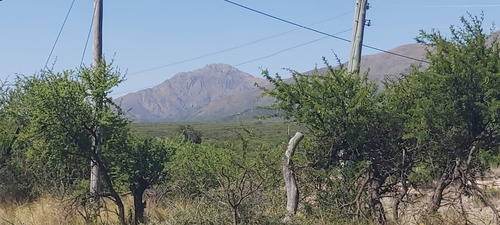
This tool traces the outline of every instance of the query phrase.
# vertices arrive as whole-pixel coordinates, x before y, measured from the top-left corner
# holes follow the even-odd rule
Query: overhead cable
[[[133,75],[146,72],[157,70],[168,67],[184,63],[193,61],[215,55],[223,53],[254,44],[260,42],[274,38],[280,36],[299,30],[300,30],[300,28],[296,28],[296,29],[289,30],[281,33],[266,37],[239,45],[225,49],[213,52],[203,55],[187,59],[172,63],[159,66],[139,71],[133,72],[127,75]],[[352,12],[352,9],[351,11],[345,12],[336,16],[329,18],[310,24],[311,25],[319,24],[320,23],[333,19],[340,17]],[[262,58],[266,58],[268,57],[264,57]]]
[[[73,0],[70,6],[65,18],[61,27],[59,31],[55,41],[53,45],[49,55],[47,59],[45,64],[44,69],[48,69],[47,66],[48,63],[57,44],[59,38],[65,25],[67,20],[69,16],[75,1],[76,0]]]
[[[83,51],[82,58],[81,57],[80,67],[84,66],[83,65],[84,58],[88,44],[91,34],[93,25],[96,8],[94,4],[94,8],[92,17],[91,21],[90,26],[87,37]]]
[[[293,22],[290,21],[276,16],[271,15],[267,13],[251,8],[240,4],[229,0],[224,0],[224,1],[234,5],[248,10],[268,17],[287,23],[307,30],[321,34],[327,36],[343,41],[350,43],[352,41],[347,39],[321,31]],[[417,61],[425,63],[431,63],[428,61],[424,60],[404,55],[379,48],[363,44],[362,46],[370,49],[378,51],[397,56]]]
[[[309,44],[322,40],[323,40],[330,37],[323,37],[311,41],[287,48],[276,52],[266,56],[261,57],[251,60],[234,65],[234,66],[238,66],[246,64],[257,61],[263,59],[271,57],[276,55],[293,49]],[[336,33],[336,35],[352,30],[352,28]]]

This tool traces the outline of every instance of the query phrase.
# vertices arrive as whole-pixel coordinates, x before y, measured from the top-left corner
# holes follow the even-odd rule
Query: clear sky
[[[323,66],[321,58],[325,56],[334,65],[336,53],[342,62],[348,60],[350,43],[318,34],[256,13],[221,0],[174,0],[114,1],[104,0],[103,51],[107,60],[114,59],[114,63],[126,76],[126,80],[111,94],[115,97],[157,85],[179,72],[193,71],[212,63],[227,63],[255,76],[260,76],[262,68],[286,77],[288,73],[280,68],[290,68],[301,72]],[[2,0],[0,6],[0,80],[12,79],[16,74],[31,75],[43,69],[48,59],[50,68],[54,63],[54,70],[74,69],[80,67],[93,12],[93,0],[75,0],[74,4],[51,57],[49,55],[73,0],[46,0],[42,1],[14,0]],[[459,18],[469,13],[479,16],[483,11],[486,32],[500,21],[500,0],[372,0],[366,17],[371,21],[371,26],[365,29],[364,44],[387,50],[406,44],[415,43],[414,39],[421,29],[428,31],[434,28],[447,33],[450,25],[460,25]],[[346,39],[351,38],[355,0],[232,0],[235,2],[266,13]],[[92,36],[87,47],[83,62],[86,66],[92,63]],[[363,55],[374,54],[379,52],[364,48]]]

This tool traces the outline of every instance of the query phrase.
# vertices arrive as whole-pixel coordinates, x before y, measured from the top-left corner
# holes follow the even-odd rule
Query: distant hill
[[[269,97],[260,98],[260,90],[253,84],[269,85],[265,79],[255,77],[226,64],[211,64],[195,71],[179,73],[155,87],[128,94],[116,100],[125,110],[129,110],[129,114],[135,121],[142,122],[175,121],[193,121],[222,120],[249,119],[254,115],[262,114],[267,112],[255,109],[259,106],[271,105],[272,101]],[[425,47],[417,44],[410,44],[400,46],[389,51],[376,54],[363,56],[361,60],[361,72],[369,71],[369,78],[379,84],[386,77],[398,76],[402,73],[408,72],[411,65],[420,65],[419,60],[425,60]],[[496,31],[492,36],[500,37],[500,31]],[[318,68],[319,73],[325,72],[326,68]],[[488,43],[494,40],[489,36]],[[397,55],[409,56],[405,58]],[[425,63],[421,65],[425,68]],[[308,74],[313,72],[308,70]]]
[[[364,72],[369,69],[369,75],[370,79],[378,83],[379,83],[387,76],[398,76],[402,73],[408,73],[411,65],[415,65],[417,66],[421,64],[421,62],[416,60],[410,59],[411,58],[421,60],[425,60],[425,46],[417,44],[407,44],[388,51],[392,53],[379,53],[379,54],[363,56],[361,60],[361,71]],[[409,57],[408,58],[404,58],[395,54],[403,55]],[[426,64],[422,64],[422,66],[426,67]]]
[[[255,109],[259,106],[264,106],[272,103],[272,99],[259,97],[262,92],[253,84],[269,85],[265,79],[252,76],[226,64],[211,64],[195,71],[179,73],[155,87],[128,94],[115,100],[125,109],[129,111],[129,115],[137,122],[185,121],[229,120],[239,118],[246,119],[263,112]],[[362,56],[361,71],[365,71],[369,68],[369,78],[379,83],[386,76],[396,76],[407,71],[412,64],[419,65],[418,61],[387,53],[381,53],[373,55]],[[424,59],[425,46],[413,44],[398,47],[389,51],[418,59]],[[319,72],[325,71],[325,68],[320,68]]]
[[[195,71],[179,73],[155,87],[128,94],[115,100],[126,110],[129,110],[129,114],[134,120],[144,122],[198,120],[216,119],[233,115],[248,109],[247,107],[255,107],[257,103],[254,98],[256,97],[255,91],[256,91],[255,83],[262,84],[268,82],[264,79],[254,77],[235,68],[225,64],[211,64]]]

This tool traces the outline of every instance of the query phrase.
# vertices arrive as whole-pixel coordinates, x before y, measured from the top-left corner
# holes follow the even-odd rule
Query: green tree
[[[25,185],[16,179],[21,177],[26,178],[26,176],[22,176],[18,171],[22,168],[12,159],[15,158],[14,145],[19,133],[19,128],[11,116],[10,110],[11,106],[11,91],[8,85],[0,80],[0,179],[0,202],[3,202],[11,200],[15,200],[19,201],[30,197],[31,196],[27,193],[31,191],[31,186]]]
[[[12,145],[16,138],[14,134],[19,132],[18,131],[14,132],[15,128],[10,122],[12,122],[8,116],[9,100],[9,93],[8,86],[4,82],[0,81],[0,169],[5,166],[7,158],[11,155],[12,151]]]
[[[169,161],[173,151],[170,146],[170,142],[160,139],[140,138],[130,133],[130,129],[123,129],[121,133],[115,132],[114,137],[109,140],[104,147],[107,150],[104,155],[104,161],[109,162],[111,174],[115,183],[119,186],[126,188],[131,192],[134,200],[134,224],[144,223],[144,211],[146,204],[143,200],[143,196],[146,189],[163,182],[168,178],[168,174],[166,170],[166,165]],[[127,137],[119,136],[126,135]]]
[[[110,195],[118,207],[118,215],[121,222],[125,224],[124,215],[124,207],[119,194],[115,189],[106,163],[99,157],[95,147],[106,142],[114,133],[119,131],[128,123],[119,107],[116,106],[108,95],[113,87],[122,81],[121,75],[110,65],[102,61],[97,68],[82,68],[78,71],[65,71],[61,73],[43,72],[38,75],[18,80],[16,88],[22,93],[22,108],[19,108],[29,122],[22,133],[35,145],[42,145],[46,148],[34,148],[34,154],[45,154],[58,158],[64,158],[66,154],[84,157],[97,164],[101,170],[102,176]],[[98,136],[102,128],[103,132],[102,137]],[[38,149],[45,149],[45,152],[37,152]]]
[[[222,208],[230,215],[233,224],[248,223],[251,218],[251,212],[255,213],[250,207],[250,203],[256,199],[262,198],[263,191],[267,188],[276,184],[276,177],[279,177],[279,172],[274,168],[278,168],[279,159],[273,154],[266,149],[254,148],[248,145],[248,131],[244,129],[238,133],[241,142],[235,143],[201,144],[196,144],[192,142],[184,143],[177,143],[175,153],[170,164],[172,175],[173,186],[176,186],[185,195],[189,198],[208,198],[215,207],[222,204]]]
[[[265,70],[263,76],[274,85],[273,89],[261,87],[265,94],[274,98],[276,102],[270,108],[277,110],[286,120],[298,123],[306,127],[317,143],[310,148],[307,153],[310,166],[323,171],[323,177],[317,192],[319,201],[328,205],[332,205],[344,215],[353,214],[360,216],[365,213],[370,214],[376,218],[379,223],[386,223],[385,211],[381,202],[382,194],[388,192],[398,182],[398,170],[401,166],[401,149],[397,143],[401,135],[399,131],[393,127],[397,122],[391,115],[388,108],[382,108],[382,99],[377,93],[377,85],[368,80],[367,74],[360,75],[348,73],[342,66],[336,70],[325,61],[327,70],[325,74],[304,75],[291,70],[293,81],[287,82],[278,75],[273,79]],[[390,183],[386,182],[389,177],[397,181]],[[363,209],[364,204],[370,206],[368,211]]]
[[[491,151],[499,142],[499,126],[500,92],[498,88],[500,84],[500,55],[498,41],[494,39],[487,43],[487,36],[483,33],[482,24],[482,18],[470,16],[470,20],[461,17],[462,27],[451,27],[451,37],[447,38],[437,31],[427,32],[421,31],[417,41],[428,46],[427,57],[430,61],[429,67],[423,71],[416,68],[402,78],[396,85],[398,90],[396,94],[404,95],[407,99],[398,107],[408,109],[405,121],[405,140],[414,140],[414,146],[417,150],[416,159],[431,175],[437,181],[428,205],[427,213],[435,214],[441,205],[445,189],[453,183],[460,185],[459,197],[466,193],[470,193],[477,196],[490,206],[499,219],[498,212],[488,199],[484,190],[476,184],[477,175],[482,174],[490,166],[483,164],[478,156],[485,151]]]
[[[201,131],[197,130],[191,125],[180,125],[177,129],[180,134],[182,137],[184,142],[192,142],[198,144],[200,144],[202,141],[202,135]]]

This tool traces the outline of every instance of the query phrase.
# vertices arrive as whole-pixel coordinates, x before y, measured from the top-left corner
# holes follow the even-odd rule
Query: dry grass
[[[443,224],[447,225],[464,224],[496,224],[495,217],[493,211],[475,196],[470,196],[462,195],[462,199],[458,198],[458,187],[451,186],[445,190],[445,195],[439,212],[434,218],[426,218],[422,216],[429,200],[431,196],[431,189],[418,191],[415,190],[410,192],[413,200],[412,204],[400,204],[400,220],[398,224]],[[477,181],[479,185],[485,189],[490,201],[497,206],[500,205],[500,170],[496,169],[486,176],[486,179]],[[392,198],[384,198],[383,203],[390,220],[393,220],[392,213]]]
[[[76,224],[87,224],[81,213],[84,211],[82,207],[75,207],[70,199],[61,200],[50,197],[42,197],[33,202],[22,204],[17,204],[13,203],[0,205],[0,225],[20,224],[31,225],[53,225]],[[95,224],[118,224],[118,219],[115,213],[115,206],[108,200],[104,202],[105,207],[101,212]],[[130,196],[123,199],[125,204],[129,206],[133,205]],[[130,207],[127,207],[126,214],[128,217],[129,213]]]
[[[10,204],[2,205],[0,209],[0,215],[1,219],[0,224],[31,224],[35,225],[68,224],[81,224],[75,216],[69,215],[65,212],[61,202],[49,197],[44,197],[32,202],[24,204],[16,204],[12,203]]]
[[[83,216],[78,211],[83,212],[82,207],[76,208],[69,199],[64,200],[60,200],[50,197],[44,197],[30,203],[22,204],[17,204],[13,203],[0,205],[0,225],[10,225],[14,224],[33,225],[46,225],[87,224]],[[231,221],[226,216],[224,211],[218,211],[217,207],[211,207],[200,201],[193,200],[189,201],[178,200],[172,201],[168,200],[161,205],[157,205],[148,203],[145,214],[148,219],[148,224],[199,224],[201,220],[211,224],[226,224]],[[116,208],[112,202],[108,200],[103,203],[104,207],[97,220],[89,224],[118,224],[119,222],[116,213]],[[132,222],[131,212],[132,213],[133,200],[129,195],[122,199],[125,205],[126,221]]]
[[[43,197],[32,202],[24,204],[17,204],[13,203],[0,205],[0,225],[24,224],[31,225],[86,224],[84,218],[81,214],[83,208],[69,199],[59,200],[52,197]],[[230,215],[225,207],[216,207],[211,203],[201,200],[171,199],[166,199],[157,204],[148,202],[145,214],[150,224],[231,224]],[[429,224],[466,224],[465,219],[457,203],[441,207],[438,215],[434,218],[421,218],[422,213],[430,196],[430,189],[419,194],[413,192],[412,199],[416,201],[411,204],[401,204],[401,221],[395,223],[392,217],[392,199],[386,197],[383,201],[389,221],[393,224],[422,224],[422,220]],[[496,224],[491,210],[475,198],[465,196],[462,200],[470,223],[477,224]],[[484,185],[491,201],[496,205],[500,205],[500,181],[499,176],[489,176],[489,179],[480,181],[480,185]],[[98,219],[94,224],[118,224],[114,204],[109,200],[104,203],[106,210],[102,210]],[[304,214],[304,209],[300,209],[297,216],[297,224],[329,224],[328,211],[318,213],[317,218],[310,217]],[[276,201],[259,209],[269,217],[266,224],[275,224],[271,222],[281,221],[279,212],[274,212],[272,207],[282,201]],[[133,202],[131,196],[124,196],[123,200],[125,207],[126,219],[130,222]],[[252,224],[263,224],[265,223],[259,220],[250,222]],[[346,221],[341,224],[352,224]],[[443,202],[446,204],[451,202]]]

